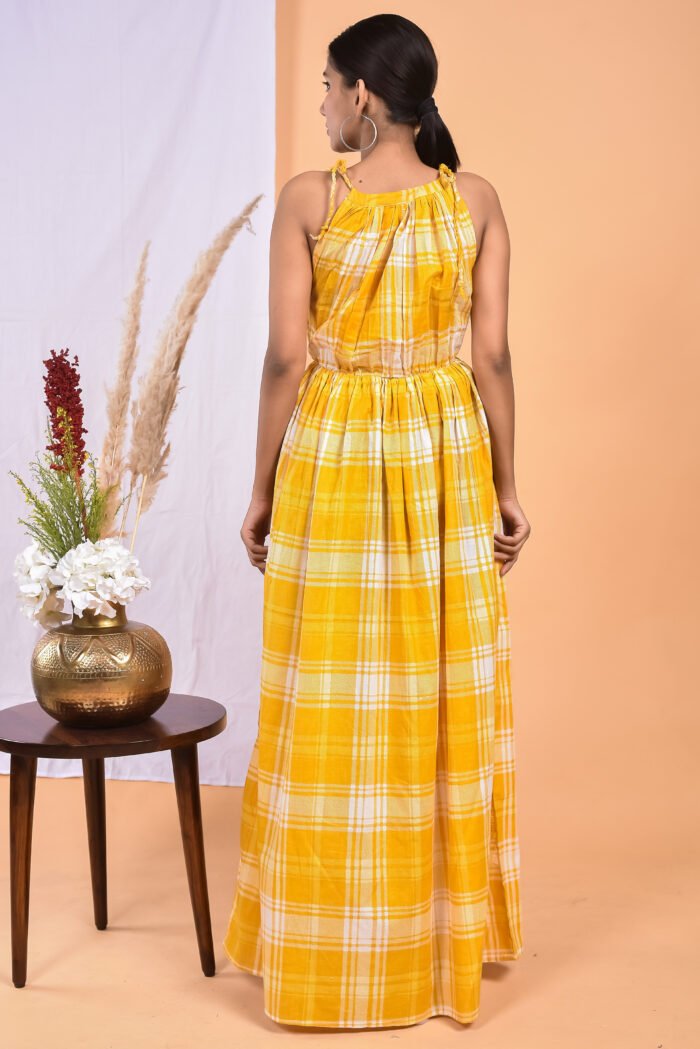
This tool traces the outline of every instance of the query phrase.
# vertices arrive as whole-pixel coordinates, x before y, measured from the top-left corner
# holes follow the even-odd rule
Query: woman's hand
[[[514,565],[524,544],[531,533],[531,528],[519,503],[516,498],[499,499],[499,508],[505,533],[496,533],[494,539],[495,560],[504,562],[499,573],[503,577]]]
[[[240,534],[247,551],[250,562],[264,574],[268,548],[263,542],[270,531],[272,501],[268,499],[254,496],[251,500],[249,507],[240,530]]]

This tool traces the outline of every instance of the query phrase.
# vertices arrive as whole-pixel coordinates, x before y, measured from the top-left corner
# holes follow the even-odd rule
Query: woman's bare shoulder
[[[330,171],[326,170],[311,170],[300,172],[292,176],[282,185],[278,200],[284,195],[291,204],[312,204],[320,199],[327,199],[331,181]],[[337,182],[339,188],[342,180],[338,178]]]
[[[493,184],[484,177],[474,172],[464,171],[455,171],[458,192],[464,200],[471,215],[477,237],[477,244],[481,246],[483,233],[489,223],[495,220],[499,223],[504,224],[504,219],[499,196]]]
[[[294,214],[299,224],[308,235],[315,234],[325,220],[330,201],[329,194],[331,183],[330,171],[326,169],[302,171],[289,178],[282,186],[278,198],[278,207],[282,205]],[[338,178],[336,182],[335,202],[337,206],[347,190],[342,179]]]
[[[480,212],[487,218],[489,212],[500,207],[498,194],[493,184],[484,177],[474,172],[466,171],[455,171],[459,192],[468,203],[473,202]]]

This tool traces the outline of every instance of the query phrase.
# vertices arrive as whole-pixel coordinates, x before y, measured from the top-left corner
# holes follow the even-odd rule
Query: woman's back
[[[320,233],[312,257],[313,276],[308,325],[309,351],[315,362],[344,371],[368,371],[395,376],[451,362],[462,345],[471,310],[471,275],[476,255],[476,236],[471,215],[457,188],[455,174],[443,163],[435,179],[422,185],[389,192],[365,193],[356,188],[347,176],[342,157],[332,166],[328,217]],[[345,180],[349,190],[335,207],[336,174]]]

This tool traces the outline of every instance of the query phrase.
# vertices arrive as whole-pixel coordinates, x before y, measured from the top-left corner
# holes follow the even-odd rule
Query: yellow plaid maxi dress
[[[243,791],[238,880],[224,946],[236,966],[263,977],[265,1014],[279,1023],[347,1028],[403,1026],[443,1013],[465,1024],[478,1016],[482,961],[515,959],[522,953],[509,628],[504,582],[494,557],[494,531],[502,528],[494,487],[487,420],[470,366],[457,357],[469,319],[476,238],[471,215],[447,164],[432,183],[393,192],[364,193],[352,186],[342,158],[332,166],[329,214],[315,245],[308,329],[311,361],[305,371],[278,458],[265,574],[260,708],[257,734]],[[338,171],[350,190],[333,210]]]

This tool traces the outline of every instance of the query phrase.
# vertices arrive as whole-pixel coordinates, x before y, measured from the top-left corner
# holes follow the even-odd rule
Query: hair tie
[[[421,118],[428,113],[433,112],[438,112],[438,110],[433,95],[424,100],[417,106],[417,114],[420,119]]]

